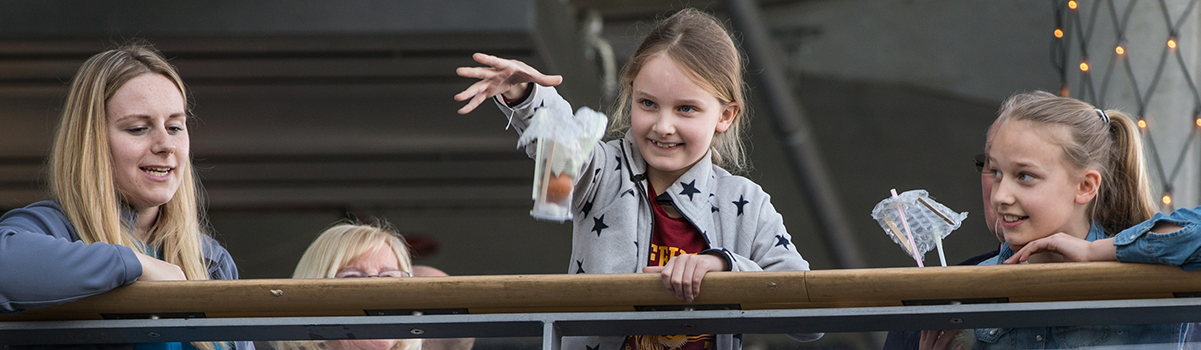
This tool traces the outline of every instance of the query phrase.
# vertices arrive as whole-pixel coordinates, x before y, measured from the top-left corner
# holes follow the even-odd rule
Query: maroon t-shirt
[[[683,254],[696,254],[708,248],[706,241],[698,229],[684,218],[673,218],[668,215],[664,207],[654,196],[655,190],[648,182],[648,196],[654,216],[652,240],[648,262],[648,266],[664,266],[671,258]],[[715,336],[711,334],[699,335],[637,335],[627,337],[623,350],[710,350],[715,348]],[[663,195],[664,200],[668,202],[670,197]]]

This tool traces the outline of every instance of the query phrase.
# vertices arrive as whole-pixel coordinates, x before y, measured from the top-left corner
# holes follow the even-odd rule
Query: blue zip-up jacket
[[[135,282],[142,273],[142,267],[132,249],[124,246],[102,243],[84,244],[58,203],[53,201],[41,201],[22,208],[9,211],[0,218],[0,313],[17,313],[25,310],[62,304],[98,294]],[[202,250],[207,261],[210,279],[230,280],[239,278],[236,266],[226,249],[210,237],[204,236]],[[250,342],[235,342],[239,350],[254,350]],[[102,348],[123,348],[120,344]],[[64,348],[73,346],[53,346],[50,348]],[[95,346],[79,346],[87,349]]]

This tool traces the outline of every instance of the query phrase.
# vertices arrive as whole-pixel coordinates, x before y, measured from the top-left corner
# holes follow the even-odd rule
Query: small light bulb
[[[1169,39],[1167,43],[1167,46],[1172,49],[1175,49],[1177,46],[1177,44],[1175,40],[1173,39]]]
[[[1196,121],[1195,121],[1198,127],[1201,127],[1201,118],[1197,118]]]
[[[1120,55],[1124,55],[1125,51],[1125,49],[1121,46],[1120,45],[1115,48],[1115,50],[1116,54]]]
[[[1078,4],[1077,3],[1075,0],[1071,0],[1069,1],[1068,2],[1068,6],[1069,8],[1074,10],[1077,9]]]
[[[1147,122],[1144,120],[1146,119],[1139,119],[1137,123],[1137,124],[1140,129],[1146,129],[1147,127]]]
[[[1057,38],[1062,38],[1064,34],[1062,30],[1057,28],[1054,32],[1054,36]]]
[[[1172,203],[1172,199],[1170,193],[1166,193],[1162,198],[1162,200],[1163,204],[1168,205],[1169,205]]]
[[[1089,70],[1089,66],[1087,62],[1081,62],[1079,66],[1081,71],[1084,72],[1088,72]]]

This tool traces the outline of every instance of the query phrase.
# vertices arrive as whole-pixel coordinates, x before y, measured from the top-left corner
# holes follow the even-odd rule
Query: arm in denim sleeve
[[[1185,208],[1176,210],[1169,215],[1158,213],[1151,219],[1134,226],[1119,233],[1115,236],[1114,242],[1117,260],[1125,262],[1152,263],[1179,266],[1185,270],[1192,270],[1201,269],[1201,207],[1191,209]],[[1150,230],[1160,222],[1179,226],[1183,229],[1168,233],[1155,233]]]
[[[134,282],[142,273],[141,266],[132,249],[123,246],[100,243],[88,244],[78,241],[72,227],[54,202],[40,202],[25,208],[12,210],[0,218],[0,313],[12,313],[29,309],[57,305],[108,291],[117,287]]]

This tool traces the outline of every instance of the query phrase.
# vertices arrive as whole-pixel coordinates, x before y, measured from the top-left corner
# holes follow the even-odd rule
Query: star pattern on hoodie
[[[687,183],[679,182],[683,186],[683,190],[679,194],[688,196],[691,201],[694,194],[701,193],[695,186],[695,178],[691,182]]]
[[[582,260],[578,260],[576,261],[577,265],[577,270],[576,274],[584,274],[585,272],[582,266]]]
[[[593,201],[587,201],[586,203],[582,205],[581,210],[581,214],[585,216],[587,216],[590,212],[593,206]]]
[[[610,227],[604,223],[604,215],[603,215],[599,217],[594,217],[594,226],[591,231],[596,232],[598,237],[599,237],[604,229]]]
[[[739,216],[743,215],[744,211],[744,208],[745,204],[750,203],[744,199],[744,195],[740,195],[740,197],[739,201],[735,201],[731,202],[736,205],[737,205],[737,215]]]
[[[789,239],[782,234],[778,235],[776,235],[777,241],[777,243],[773,246],[784,246],[785,249],[788,249],[790,243]]]

